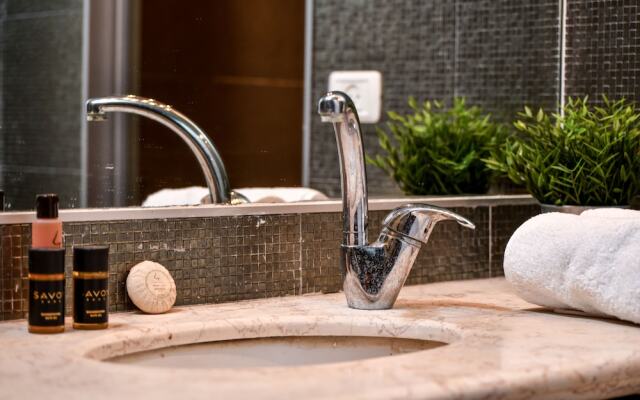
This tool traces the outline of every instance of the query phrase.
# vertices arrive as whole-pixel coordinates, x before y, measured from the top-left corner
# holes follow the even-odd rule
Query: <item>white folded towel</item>
[[[233,190],[237,193],[244,196],[252,203],[284,203],[308,201],[319,201],[329,199],[324,194],[314,189],[308,188],[286,187],[278,187],[274,188],[242,188]],[[191,187],[176,189],[163,189],[148,196],[142,204],[142,207],[154,207],[188,205],[196,205],[208,202],[209,189],[203,187],[195,186]]]
[[[505,249],[504,268],[506,278],[522,298],[532,303],[551,308],[576,309],[590,314],[612,316],[640,324],[640,211],[613,209],[587,210],[581,215],[554,213],[542,214],[532,218],[516,230]]]

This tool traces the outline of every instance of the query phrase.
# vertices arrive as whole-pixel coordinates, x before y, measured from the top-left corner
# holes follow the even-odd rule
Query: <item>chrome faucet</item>
[[[187,117],[170,106],[151,99],[130,95],[125,96],[117,96],[93,98],[86,101],[86,116],[88,121],[102,121],[106,119],[106,112],[122,112],[140,115],[156,121],[168,127],[185,141],[196,157],[202,170],[209,190],[210,202],[215,203],[229,203],[237,197],[231,192],[227,173],[223,162],[216,148],[203,130]]]
[[[367,234],[367,185],[363,146],[359,118],[354,104],[346,93],[333,91],[322,97],[318,104],[318,111],[323,122],[333,123],[335,132],[340,162],[343,208],[343,239],[341,247],[341,262],[344,278],[343,286],[348,305],[353,308],[371,310],[392,308],[395,301],[408,276],[413,264],[422,245],[427,243],[436,223],[443,220],[454,220],[464,227],[475,229],[475,225],[464,217],[445,209],[425,204],[409,204],[392,210],[383,221],[383,228],[376,242],[368,245]]]

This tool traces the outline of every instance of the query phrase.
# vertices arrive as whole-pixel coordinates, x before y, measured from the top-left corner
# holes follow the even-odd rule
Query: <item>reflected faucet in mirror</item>
[[[369,244],[367,237],[368,200],[364,150],[359,119],[356,108],[352,100],[344,92],[334,91],[328,93],[319,100],[318,111],[323,122],[332,122],[335,131],[340,163],[343,210],[343,239],[341,247],[341,265],[344,277],[343,286],[348,305],[353,308],[370,310],[392,308],[400,291],[406,280],[422,245],[426,244],[437,222],[445,220],[452,220],[467,228],[475,229],[475,225],[465,218],[449,210],[425,204],[408,204],[391,211],[384,220],[382,232],[374,243]]]
[[[140,115],[158,122],[169,128],[185,141],[197,159],[205,178],[208,187],[210,203],[241,203],[248,202],[243,197],[235,194],[231,191],[228,176],[222,158],[212,142],[202,129],[186,116],[170,106],[152,99],[130,95],[125,96],[115,96],[92,98],[86,101],[86,116],[88,121],[102,121],[106,119],[106,114],[110,112],[122,112]]]

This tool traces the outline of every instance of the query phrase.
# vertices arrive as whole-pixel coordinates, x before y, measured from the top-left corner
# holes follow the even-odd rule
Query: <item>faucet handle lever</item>
[[[444,220],[452,220],[467,228],[475,229],[475,225],[469,220],[447,209],[426,204],[408,204],[392,210],[383,221],[383,226],[395,234],[412,239],[421,243],[426,244],[433,228],[437,222]]]

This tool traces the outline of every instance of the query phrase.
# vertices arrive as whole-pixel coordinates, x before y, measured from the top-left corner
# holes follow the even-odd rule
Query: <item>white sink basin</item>
[[[286,336],[276,337],[218,341],[169,347],[123,355],[105,360],[109,362],[142,366],[172,368],[239,368],[291,366],[345,362],[372,358],[385,357],[426,350],[442,346],[446,344],[438,341],[380,337],[352,336]]]

